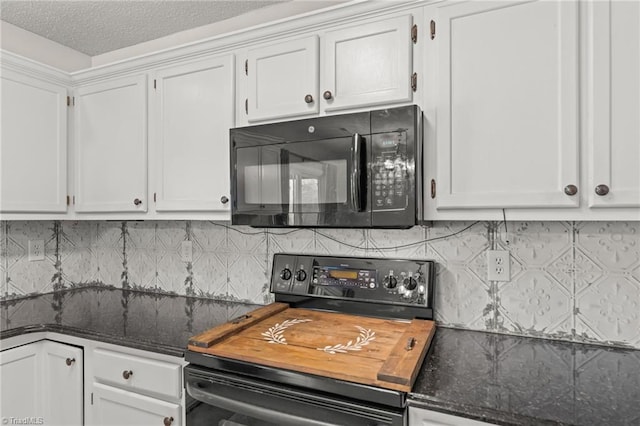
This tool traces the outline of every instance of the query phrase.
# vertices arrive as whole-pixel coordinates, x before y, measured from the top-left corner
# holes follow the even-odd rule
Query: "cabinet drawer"
[[[108,383],[125,389],[144,392],[175,399],[181,398],[182,383],[181,378],[181,365],[145,358],[136,357],[122,353],[101,349],[96,349],[93,354],[94,366],[94,376],[97,381]]]
[[[182,417],[180,405],[121,390],[113,387],[99,384],[94,384],[93,424],[106,426],[113,425],[143,426],[160,425],[180,426],[182,422]]]

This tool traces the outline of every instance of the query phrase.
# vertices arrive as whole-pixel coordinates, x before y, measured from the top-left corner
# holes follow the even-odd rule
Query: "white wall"
[[[91,57],[82,53],[40,36],[3,21],[0,21],[1,48],[14,53],[67,72],[77,71],[91,67]]]

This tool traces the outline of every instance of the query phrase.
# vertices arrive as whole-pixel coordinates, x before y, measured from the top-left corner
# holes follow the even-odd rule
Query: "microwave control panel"
[[[392,133],[372,134],[372,161],[371,165],[372,181],[372,211],[386,211],[403,210],[407,208],[409,195],[411,188],[407,188],[409,180],[407,158],[407,132],[396,132]]]

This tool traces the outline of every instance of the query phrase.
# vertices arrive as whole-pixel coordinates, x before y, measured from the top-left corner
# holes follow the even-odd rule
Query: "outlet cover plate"
[[[28,261],[41,261],[45,259],[44,244],[44,240],[28,240]]]
[[[491,281],[502,281],[500,282],[510,281],[510,253],[506,250],[487,250],[487,265],[488,279]]]

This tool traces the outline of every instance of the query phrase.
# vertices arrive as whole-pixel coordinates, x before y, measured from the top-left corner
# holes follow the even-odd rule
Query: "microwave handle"
[[[363,187],[362,170],[363,159],[365,154],[363,147],[363,139],[361,135],[356,133],[352,136],[351,159],[352,163],[351,182],[351,203],[355,211],[359,212],[363,211],[363,202],[362,197],[365,191]]]

